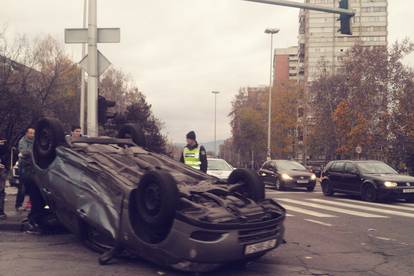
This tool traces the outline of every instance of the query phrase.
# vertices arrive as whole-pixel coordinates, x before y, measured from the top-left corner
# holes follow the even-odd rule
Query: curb
[[[20,222],[8,222],[7,220],[5,221],[1,221],[0,224],[0,231],[17,232],[21,232],[22,230],[22,223]]]

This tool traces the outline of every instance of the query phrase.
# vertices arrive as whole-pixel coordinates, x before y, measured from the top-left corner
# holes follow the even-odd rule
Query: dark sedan
[[[364,200],[372,202],[388,198],[401,199],[405,199],[410,202],[414,202],[414,177],[400,174],[385,163],[378,161],[332,161],[326,166],[322,176],[322,180],[321,184],[324,195],[331,196],[336,192],[356,195],[360,195]]]
[[[316,175],[310,172],[301,164],[295,161],[289,160],[272,160],[264,163],[262,167],[259,171],[259,174],[265,184],[275,187],[278,190],[284,190],[287,188],[302,187],[307,189],[307,191],[311,192],[314,190],[316,183]]]

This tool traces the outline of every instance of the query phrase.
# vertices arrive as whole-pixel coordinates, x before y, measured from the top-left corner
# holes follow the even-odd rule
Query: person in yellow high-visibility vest
[[[184,148],[181,156],[180,161],[181,162],[195,169],[200,170],[204,172],[207,172],[207,154],[205,148],[197,143],[196,139],[196,135],[194,131],[190,131],[186,136],[187,141],[187,145]]]

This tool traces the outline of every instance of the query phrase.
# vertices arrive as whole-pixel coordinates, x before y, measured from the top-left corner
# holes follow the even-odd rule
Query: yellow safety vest
[[[185,147],[183,151],[184,162],[185,164],[194,168],[200,170],[201,163],[200,158],[200,148],[198,145],[198,147],[191,150],[189,148]]]

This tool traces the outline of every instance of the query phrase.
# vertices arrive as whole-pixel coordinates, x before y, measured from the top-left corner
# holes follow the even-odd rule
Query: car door
[[[361,178],[359,174],[359,172],[357,168],[353,163],[349,162],[347,162],[346,164],[345,162],[344,172],[342,182],[343,180],[343,185],[346,190],[353,193],[359,193],[362,183]]]
[[[329,180],[334,190],[343,190],[343,185],[342,178],[344,171],[344,162],[335,162],[331,167],[331,168],[329,171]]]

